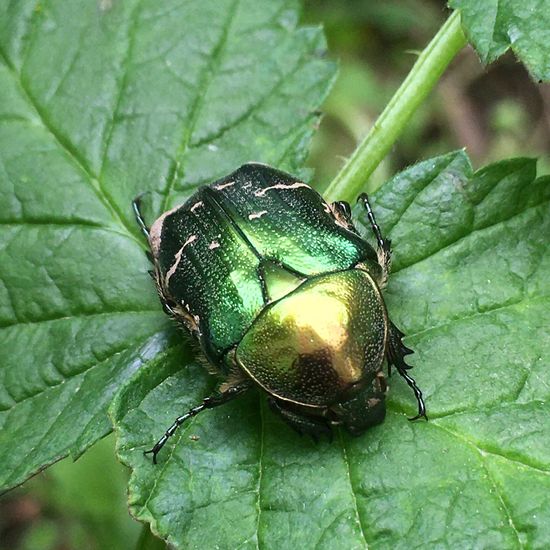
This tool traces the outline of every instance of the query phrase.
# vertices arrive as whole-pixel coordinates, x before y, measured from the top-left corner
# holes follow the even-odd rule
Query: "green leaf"
[[[393,178],[372,198],[380,226],[392,237],[395,253],[394,271],[386,294],[391,317],[408,335],[407,344],[415,350],[413,374],[425,394],[430,421],[407,422],[406,415],[415,414],[416,400],[402,379],[392,376],[387,421],[356,439],[338,431],[334,441],[316,443],[298,436],[271,412],[260,395],[252,393],[222,407],[201,414],[182,427],[161,452],[158,466],[143,455],[177,416],[199,402],[212,388],[213,380],[181,350],[173,348],[136,374],[116,399],[112,407],[120,458],[132,468],[129,497],[132,514],[177,548],[405,548],[418,547],[487,548],[545,548],[550,546],[550,510],[546,504],[550,488],[550,335],[550,257],[547,240],[550,229],[550,177],[536,179],[534,160],[516,159],[494,164],[474,173],[464,152],[456,152],[420,163]]]
[[[12,487],[70,452],[75,457],[112,429],[105,410],[122,384],[155,355],[175,345],[174,334],[160,308],[144,256],[145,245],[132,216],[131,201],[138,193],[149,190],[150,218],[188,195],[198,185],[226,174],[248,160],[263,161],[297,172],[302,166],[321,102],[334,74],[334,65],[320,58],[326,46],[320,28],[299,27],[296,0],[204,0],[199,3],[180,0],[25,1],[3,2],[0,6],[0,367],[0,488]]]
[[[449,0],[449,6],[458,9],[461,13],[463,27],[468,38],[475,48],[484,64],[493,62],[510,48],[527,67],[529,71],[538,81],[550,81],[550,51],[548,47],[550,40],[550,0],[490,0],[481,2],[477,0]]]

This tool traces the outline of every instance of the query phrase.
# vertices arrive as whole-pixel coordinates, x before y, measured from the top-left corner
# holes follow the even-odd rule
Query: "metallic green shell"
[[[329,406],[341,400],[345,400],[366,381],[370,381],[382,366],[388,327],[386,309],[379,289],[368,273],[359,268],[313,277],[284,298],[265,307],[237,347],[236,358],[239,365],[253,379],[270,394],[287,401],[317,407]]]
[[[351,268],[360,263],[377,271],[376,254],[372,247],[339,219],[331,208],[316,191],[288,174],[261,164],[246,164],[228,176],[200,189],[183,205],[164,214],[153,224],[150,234],[150,243],[155,263],[157,283],[164,299],[184,312],[196,330],[205,353],[211,361],[220,365],[226,352],[237,345],[266,305],[290,292],[310,277]]]

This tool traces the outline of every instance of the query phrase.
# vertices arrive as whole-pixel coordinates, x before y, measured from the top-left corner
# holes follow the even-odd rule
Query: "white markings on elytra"
[[[166,289],[168,286],[169,280],[176,270],[181,260],[181,257],[185,248],[192,243],[197,239],[197,235],[191,235],[185,242],[175,255],[175,261],[168,271],[165,276],[164,285]]]
[[[149,237],[149,241],[152,253],[155,259],[158,255],[160,246],[161,236],[162,229],[165,218],[173,213],[183,206],[179,205],[164,213],[154,222],[150,229]]]
[[[211,250],[218,248],[221,246],[218,240],[216,240],[221,238],[221,233],[220,233],[216,235],[215,240],[214,240],[210,243],[209,248]]]
[[[190,209],[190,211],[194,213],[196,209],[197,209],[203,206],[205,204],[201,201],[199,201],[193,205]]]
[[[217,190],[222,190],[228,187],[235,185],[235,181],[229,181],[229,182],[222,184],[220,184],[214,187]]]
[[[308,188],[310,187],[302,182],[296,182],[290,185],[284,184],[277,184],[263,189],[257,190],[253,193],[256,197],[260,197],[265,196],[266,193],[271,190],[276,189],[284,190],[289,189],[294,189],[303,187]]]
[[[249,214],[248,217],[249,220],[258,219],[262,217],[264,215],[268,213],[267,210],[265,210],[258,212]]]

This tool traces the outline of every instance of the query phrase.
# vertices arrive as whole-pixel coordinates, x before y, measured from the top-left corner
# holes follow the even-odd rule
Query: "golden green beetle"
[[[354,228],[349,205],[344,202],[327,203],[315,190],[295,177],[263,164],[247,163],[226,177],[199,189],[186,203],[161,215],[148,230],[141,216],[138,199],[133,203],[137,219],[149,242],[154,278],[165,311],[195,336],[213,372],[221,379],[216,392],[178,418],[149,452],[155,461],[161,448],[182,422],[208,408],[218,406],[256,386],[267,393],[270,407],[298,432],[317,436],[340,424],[355,436],[384,420],[386,385],[383,367],[385,358],[390,369],[392,364],[415,392],[419,417],[426,416],[422,393],[407,372],[404,356],[412,351],[402,344],[403,335],[389,319],[381,291],[388,278],[391,257],[390,242],[381,235],[366,195],[361,196],[377,242],[377,251]]]

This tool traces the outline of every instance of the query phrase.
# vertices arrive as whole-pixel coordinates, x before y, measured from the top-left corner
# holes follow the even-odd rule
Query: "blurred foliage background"
[[[315,170],[318,187],[323,189],[334,176],[359,139],[365,134],[407,74],[417,55],[437,31],[448,14],[443,2],[435,0],[386,0],[379,2],[364,0],[306,0],[303,22],[325,25],[329,55],[340,60],[339,78],[323,109],[325,115],[315,138],[309,162]],[[416,161],[465,146],[476,167],[511,156],[539,157],[539,173],[550,173],[550,86],[533,83],[524,68],[509,54],[488,68],[483,69],[471,47],[461,52],[429,99],[415,116],[389,156],[372,177],[381,181]],[[114,437],[110,436],[96,445],[75,464],[69,459],[64,460],[0,499],[0,550],[45,550],[159,548],[164,544],[154,542],[128,514],[126,506],[127,471],[114,459]]]
[[[309,23],[322,23],[325,27],[330,55],[340,60],[339,78],[323,110],[325,114],[314,142],[309,164],[314,167],[319,188],[323,189],[335,175],[360,138],[364,136],[408,73],[418,53],[434,35],[450,12],[441,0],[385,0],[381,2],[370,2],[366,0],[306,0],[305,21]],[[512,156],[539,157],[539,173],[548,173],[550,169],[550,85],[535,83],[521,64],[510,53],[485,69],[470,46],[459,54],[427,101],[416,114],[388,157],[372,178],[385,181],[396,172],[417,161],[465,146],[475,167]]]

